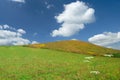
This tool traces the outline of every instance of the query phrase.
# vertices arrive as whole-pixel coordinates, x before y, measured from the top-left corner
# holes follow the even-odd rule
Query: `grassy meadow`
[[[7,47],[0,47],[0,80],[120,80],[120,58],[116,58],[95,56],[91,57],[93,56],[82,54],[76,54],[68,52],[59,51],[55,50],[43,49],[35,48],[23,47],[15,46],[9,47],[5,46]]]

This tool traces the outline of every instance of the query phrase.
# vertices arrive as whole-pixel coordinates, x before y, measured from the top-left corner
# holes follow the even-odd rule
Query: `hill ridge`
[[[70,52],[78,53],[83,54],[88,54],[96,56],[97,55],[102,56],[106,54],[113,54],[120,53],[120,50],[110,49],[112,48],[107,48],[100,46],[87,42],[76,40],[65,40],[61,41],[51,42],[40,44],[33,44],[29,46],[32,47],[40,48],[41,45],[41,48],[45,48],[50,49],[63,51]]]

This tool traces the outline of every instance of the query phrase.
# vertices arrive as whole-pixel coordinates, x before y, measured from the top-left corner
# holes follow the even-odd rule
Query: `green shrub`
[[[119,58],[120,58],[120,53],[116,53],[112,55],[114,56],[112,57]]]

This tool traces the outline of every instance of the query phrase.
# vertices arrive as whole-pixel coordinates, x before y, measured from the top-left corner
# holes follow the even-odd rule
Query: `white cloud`
[[[39,42],[35,41],[32,41],[31,45],[32,44],[37,44]]]
[[[84,28],[84,24],[85,24],[89,23],[94,22],[95,19],[94,14],[95,10],[93,8],[89,8],[84,2],[80,1],[75,1],[77,2],[73,2],[69,4],[65,5],[64,6],[65,10],[60,14],[57,16],[55,16],[56,19],[58,23],[62,23],[61,27],[57,30],[58,29],[54,30],[53,30],[52,34],[51,32],[52,37],[60,36],[67,37],[71,36],[77,33]]]
[[[18,31],[17,29],[18,33],[25,34],[26,32],[26,31],[22,29],[18,29]]]
[[[23,45],[31,43],[28,39],[25,39],[21,36],[23,36],[23,34],[27,33],[22,29],[15,30],[15,28],[13,28],[7,25],[0,25],[0,45]],[[6,26],[6,27],[5,28],[5,26]]]
[[[0,30],[5,29],[9,29],[14,30],[16,29],[6,24],[4,25],[0,25]]]
[[[11,1],[19,3],[25,3],[25,0],[11,0]]]
[[[9,29],[11,27],[7,25],[3,25],[4,30],[5,29]]]
[[[76,41],[79,39],[72,38],[74,39],[70,39]]]
[[[21,34],[13,31],[7,30],[0,30],[0,39],[1,39],[12,37],[10,38],[14,37],[18,37],[23,35]]]
[[[105,33],[95,35],[89,38],[88,41],[94,44],[107,47],[110,48],[120,49],[120,45],[117,44],[120,44],[120,32],[115,33],[109,32],[103,32]]]

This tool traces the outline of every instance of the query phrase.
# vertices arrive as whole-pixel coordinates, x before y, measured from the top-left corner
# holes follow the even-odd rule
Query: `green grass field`
[[[84,58],[89,56],[90,55],[76,54],[52,50],[44,49],[40,49],[24,47],[18,47],[12,46],[14,47],[0,47],[0,80],[120,80],[120,58],[101,57],[95,57],[89,60]],[[99,73],[94,73],[94,72],[98,72]]]

